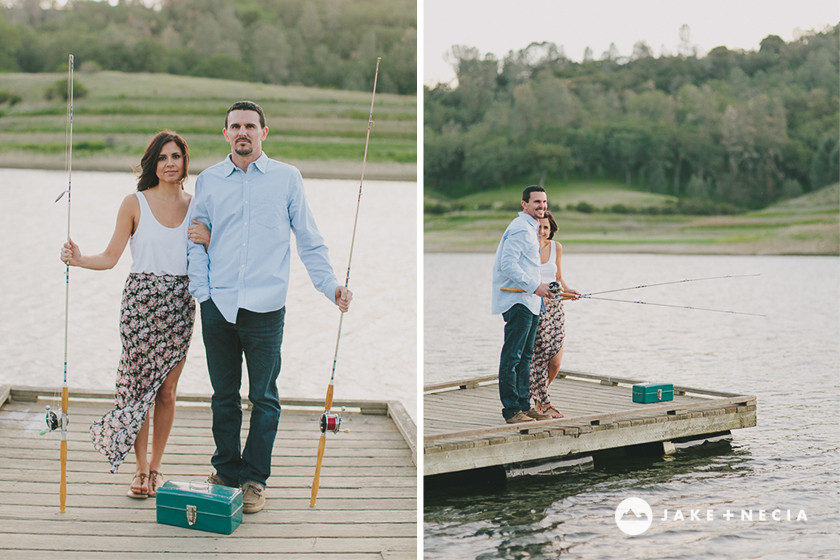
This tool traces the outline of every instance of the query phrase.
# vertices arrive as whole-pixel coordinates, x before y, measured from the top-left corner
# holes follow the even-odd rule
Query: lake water
[[[417,240],[416,223],[417,191],[415,183],[366,181],[363,188],[350,280],[355,299],[343,322],[335,382],[335,399],[399,400],[416,419],[417,319]],[[65,281],[59,250],[67,235],[67,198],[56,204],[55,199],[68,186],[65,172],[0,169],[0,260],[3,264],[0,288],[0,384],[60,387],[63,378]],[[72,267],[70,278],[68,385],[72,388],[111,390],[120,353],[118,323],[121,293],[131,260],[128,246],[118,265],[110,271],[90,271]],[[312,285],[298,256],[293,256],[283,346],[283,365],[278,384],[281,396],[323,399],[330,379],[340,314]],[[121,200],[134,191],[136,181],[131,173],[74,172],[72,185],[71,236],[85,254],[102,252],[110,239]],[[305,184],[309,203],[330,251],[333,266],[340,283],[345,280],[359,181],[307,180]],[[179,393],[212,393],[207,373],[199,318],[179,386]],[[193,193],[193,177],[185,188]]]
[[[760,276],[687,283],[615,293],[608,297],[764,314],[759,317],[590,300],[565,303],[567,333],[562,367],[586,372],[652,380],[758,396],[757,427],[734,431],[732,444],[659,458],[597,466],[594,471],[572,475],[510,481],[505,485],[462,494],[452,489],[427,491],[424,506],[426,559],[596,558],[601,559],[655,558],[777,558],[840,558],[840,415],[840,258],[828,257],[659,256],[655,255],[581,255],[568,246],[562,262],[566,283],[584,293],[683,279],[755,274]],[[424,383],[496,373],[503,328],[501,317],[490,315],[490,276],[493,254],[427,254],[424,263]],[[619,530],[614,519],[617,506],[628,497],[640,497],[650,504],[655,521],[646,533],[631,538]],[[752,512],[753,520],[742,519],[743,511]]]

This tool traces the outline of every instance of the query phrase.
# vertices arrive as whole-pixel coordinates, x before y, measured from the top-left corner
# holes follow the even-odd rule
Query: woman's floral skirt
[[[90,434],[95,448],[105,455],[111,464],[111,472],[115,473],[132,447],[160,388],[170,371],[185,358],[191,339],[195,315],[195,303],[188,290],[188,276],[158,275],[143,273],[131,273],[127,279],[122,298],[120,324],[122,351],[117,373],[114,409],[92,424]]]
[[[530,364],[530,395],[533,400],[543,405],[550,405],[550,400],[548,389],[548,362],[559,352],[562,347],[565,334],[565,318],[562,300],[550,300],[545,303],[546,310],[541,314],[535,341],[533,355]]]

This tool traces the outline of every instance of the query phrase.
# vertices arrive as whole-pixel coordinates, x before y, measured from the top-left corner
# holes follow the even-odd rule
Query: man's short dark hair
[[[545,189],[543,187],[536,185],[532,185],[527,187],[523,190],[522,197],[522,202],[529,202],[530,198],[532,192],[545,192]]]
[[[263,109],[257,104],[251,101],[243,100],[245,101],[238,101],[231,106],[226,113],[225,120],[225,129],[228,125],[228,117],[229,113],[235,110],[240,110],[253,111],[258,113],[260,120],[260,124],[263,129],[266,127],[265,115]]]

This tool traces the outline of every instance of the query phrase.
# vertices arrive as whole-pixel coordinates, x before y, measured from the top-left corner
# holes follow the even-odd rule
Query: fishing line
[[[755,313],[705,308],[690,306],[671,304],[658,303],[642,301],[616,299],[600,297],[592,297],[588,295],[581,295],[580,298],[606,301],[658,306],[684,309],[702,311],[754,316],[761,317],[766,317],[766,315]]]
[[[586,299],[637,304],[675,308],[702,311],[762,317],[766,317],[766,315],[755,313],[706,308],[692,306],[660,303],[635,300],[627,300],[599,297],[594,297],[604,294],[614,293],[658,286],[670,285],[694,282],[724,279],[751,277],[761,276],[760,274],[744,274],[740,275],[726,275],[711,277],[695,278],[664,282],[654,283],[582,294],[578,298]],[[561,294],[564,299],[577,299],[571,294]]]
[[[659,286],[684,283],[712,280],[735,278],[752,277],[760,276],[760,274],[744,274],[742,275],[728,275],[702,278],[686,279],[674,281],[655,283],[602,291],[585,294],[581,295],[581,297],[588,297],[594,295],[598,295],[638,289]]]
[[[319,442],[315,474],[313,479],[310,504],[310,508],[315,506],[319,485],[320,473],[325,447],[325,440],[326,431],[337,433],[340,429],[341,415],[331,412],[333,401],[334,381],[344,314],[343,311],[340,316],[331,376],[326,395],[324,412],[321,417],[320,422],[321,435]],[[352,234],[345,281],[345,288],[349,287],[349,281],[353,251],[357,227],[362,187],[364,180],[370,135],[374,123],[373,118],[373,111],[381,57],[377,57],[376,65],[364,151],[361,175],[359,186]]]

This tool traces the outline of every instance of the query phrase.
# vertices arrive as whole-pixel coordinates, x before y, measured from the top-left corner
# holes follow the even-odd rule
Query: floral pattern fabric
[[[90,434],[95,448],[107,457],[111,465],[111,472],[115,473],[132,447],[161,386],[172,369],[185,358],[191,338],[195,315],[195,303],[188,291],[188,276],[158,275],[143,273],[131,273],[127,279],[122,298],[120,324],[122,351],[117,373],[114,409],[92,424]]]
[[[535,340],[533,354],[530,364],[530,396],[535,402],[545,406],[551,404],[548,389],[548,362],[561,350],[565,334],[565,318],[562,300],[554,301],[550,300],[545,302],[545,310],[541,315]]]

